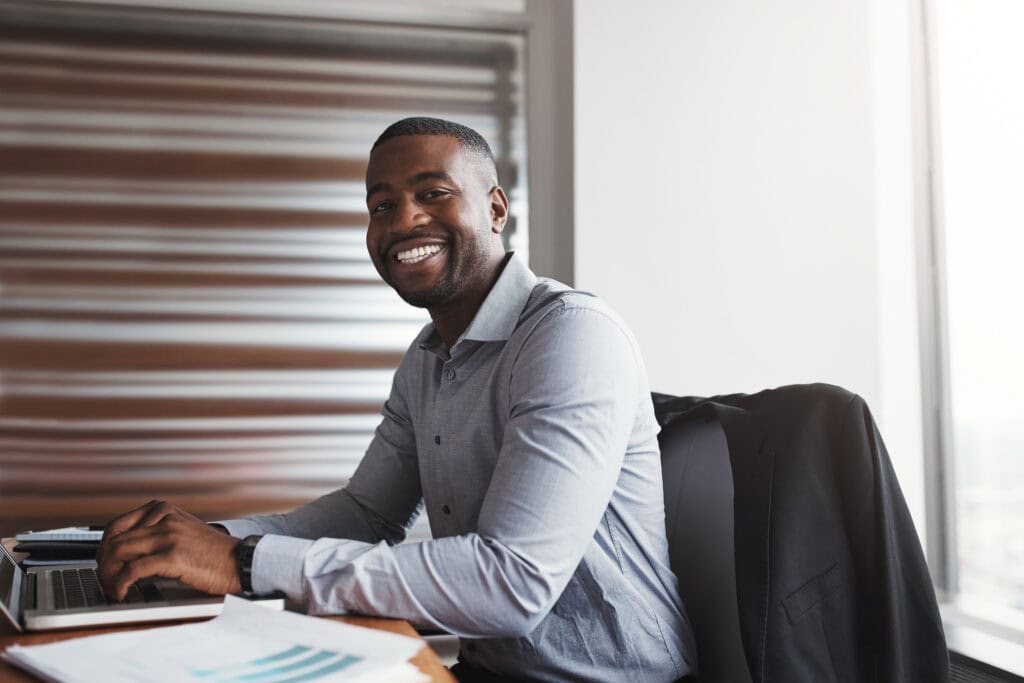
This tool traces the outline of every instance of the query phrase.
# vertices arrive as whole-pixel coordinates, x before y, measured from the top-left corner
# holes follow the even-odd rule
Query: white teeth
[[[423,260],[429,256],[440,251],[441,247],[438,245],[428,245],[401,251],[396,254],[396,259],[400,262],[406,264],[416,263]]]

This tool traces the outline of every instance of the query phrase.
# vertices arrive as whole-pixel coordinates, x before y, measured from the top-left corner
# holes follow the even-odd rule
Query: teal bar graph
[[[361,657],[300,645],[296,645],[276,653],[250,660],[212,668],[194,669],[190,672],[194,678],[209,683],[303,683],[307,681],[315,681],[354,665],[362,661]]]

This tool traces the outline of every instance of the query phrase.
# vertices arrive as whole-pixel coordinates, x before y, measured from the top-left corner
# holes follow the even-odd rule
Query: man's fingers
[[[109,549],[112,539],[134,527],[138,520],[144,516],[150,507],[155,501],[151,501],[144,505],[134,509],[115,518],[106,524],[100,544],[97,549],[97,561],[101,566],[110,553]]]
[[[168,539],[154,527],[143,527],[129,530],[109,539],[102,557],[98,557],[97,575],[104,592],[108,597],[116,594],[116,579],[126,565],[148,555],[164,550],[168,544]]]
[[[238,541],[230,536],[216,532],[195,516],[163,501],[152,501],[116,519],[107,528],[97,554],[98,574],[104,594],[113,599],[123,600],[131,584],[141,578],[154,575],[182,579],[203,590],[222,593],[239,590],[233,559],[233,549]]]
[[[102,539],[104,541],[123,532],[136,526],[139,520],[143,518],[150,510],[155,505],[159,505],[161,501],[152,500],[143,505],[119,516],[108,522],[105,527]]]
[[[111,539],[108,548],[107,558],[123,562],[133,559],[138,556],[158,551],[166,544],[166,534],[160,527],[139,527],[125,532]]]
[[[124,600],[130,587],[138,580],[154,576],[161,576],[169,578],[180,578],[181,571],[175,568],[167,553],[160,553],[145,556],[125,563],[111,581],[111,591],[108,595],[119,601]]]
[[[178,508],[171,504],[163,501],[153,501],[148,509],[136,523],[135,528],[149,527],[157,525],[166,518],[179,512]]]
[[[180,511],[172,504],[159,500],[153,500],[119,517],[109,523],[105,529],[100,545],[97,550],[97,561],[101,562],[111,553],[111,546],[115,539],[132,530],[152,527],[158,524],[166,518]]]
[[[102,592],[109,599],[115,599],[115,579],[125,564],[120,561],[108,561],[97,567],[97,577],[99,581]]]

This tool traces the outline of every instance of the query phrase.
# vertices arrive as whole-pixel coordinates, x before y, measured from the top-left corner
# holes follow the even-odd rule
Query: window
[[[1024,4],[1016,0],[934,0],[931,55],[932,107],[936,161],[936,246],[942,264],[937,284],[940,321],[938,343],[945,346],[945,361],[937,365],[945,383],[942,425],[946,487],[945,586],[965,608],[1019,629],[1024,622],[1024,331],[1024,83]]]

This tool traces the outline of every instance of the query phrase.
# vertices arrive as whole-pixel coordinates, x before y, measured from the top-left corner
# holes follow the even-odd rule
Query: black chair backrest
[[[700,674],[698,680],[704,683],[750,683],[751,679],[744,654],[739,625],[734,548],[733,478],[725,434],[716,419],[700,417],[677,421],[665,427],[659,436],[662,461],[666,511],[666,526],[671,566],[678,580],[680,593],[695,633]]]

